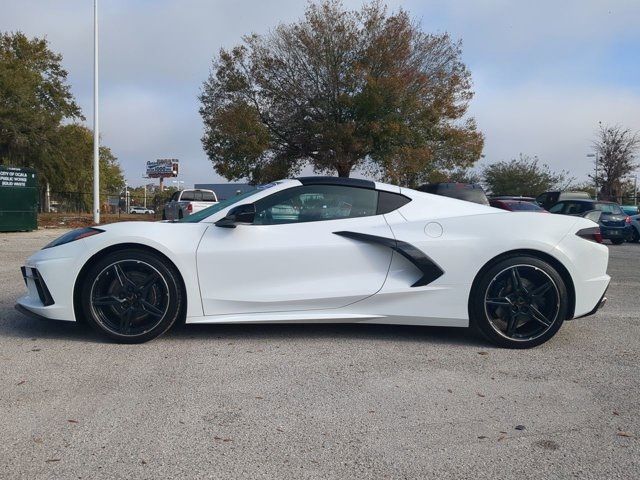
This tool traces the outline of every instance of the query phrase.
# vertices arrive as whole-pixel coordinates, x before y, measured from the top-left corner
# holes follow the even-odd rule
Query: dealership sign
[[[158,159],[154,161],[147,161],[146,168],[146,175],[150,178],[162,178],[177,177],[179,172],[179,161],[176,159]]]

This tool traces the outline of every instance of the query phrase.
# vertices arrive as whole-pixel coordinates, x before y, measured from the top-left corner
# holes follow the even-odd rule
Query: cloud
[[[586,154],[592,151],[591,146],[600,122],[607,124],[620,124],[640,132],[640,92],[610,88],[579,87],[575,88],[560,86],[549,87],[537,84],[525,84],[514,88],[497,90],[481,87],[470,112],[477,117],[479,128],[486,133],[485,158],[483,163],[511,159],[522,153],[536,156],[556,170],[565,169],[580,179],[585,178],[592,168],[591,159],[586,158]]]

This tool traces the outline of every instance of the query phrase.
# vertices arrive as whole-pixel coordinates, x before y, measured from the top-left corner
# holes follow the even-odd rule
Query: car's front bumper
[[[75,317],[73,305],[73,294],[74,284],[80,267],[79,260],[85,249],[81,240],[67,245],[63,245],[50,249],[41,250],[28,259],[25,266],[21,268],[23,277],[27,288],[27,293],[16,301],[18,306],[34,314],[45,318],[69,321],[75,321]]]

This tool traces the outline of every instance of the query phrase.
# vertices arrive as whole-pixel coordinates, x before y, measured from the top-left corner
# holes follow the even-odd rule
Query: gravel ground
[[[359,325],[185,326],[145,345],[129,346],[104,343],[86,327],[28,319],[12,309],[24,287],[18,267],[33,252],[61,232],[47,231],[0,235],[0,478],[58,479],[201,478],[317,478],[330,479],[373,478],[636,478],[640,469],[640,360],[640,244],[611,246],[609,303],[598,315],[566,324],[551,342],[530,351],[497,350],[460,329]]]

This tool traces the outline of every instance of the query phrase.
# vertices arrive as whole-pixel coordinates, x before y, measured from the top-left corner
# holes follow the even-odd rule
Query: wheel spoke
[[[93,299],[92,302],[94,306],[120,306],[124,300],[121,299],[115,296],[111,295],[112,296],[104,296],[98,297]]]
[[[485,300],[486,303],[492,305],[501,306],[505,306],[509,307],[512,306],[512,302],[506,297],[497,297],[495,298],[489,298]]]
[[[514,291],[520,289],[522,284],[520,275],[517,269],[517,267],[513,267],[512,269],[511,267],[511,275],[512,287]]]
[[[125,334],[129,333],[131,325],[131,320],[133,313],[133,309],[130,307],[123,312],[120,318],[120,333]]]
[[[537,287],[531,292],[533,296],[534,296],[538,297],[543,295],[554,285],[549,281]]]
[[[140,301],[142,311],[150,314],[153,316],[160,317],[164,315],[164,312],[160,309],[146,300],[144,300],[144,299]]]
[[[135,286],[135,283],[131,280],[129,279],[119,263],[115,263],[112,265],[119,283],[123,287],[127,284],[134,286]]]
[[[549,327],[552,323],[547,317],[538,310],[539,309],[532,304],[530,306],[531,317],[539,323],[547,327]]]
[[[515,332],[518,325],[518,319],[516,314],[510,314],[510,315],[507,321],[506,335],[512,337]]]
[[[139,288],[139,290],[142,295],[146,295],[159,278],[158,274],[154,272],[152,272],[145,280],[145,282]]]

